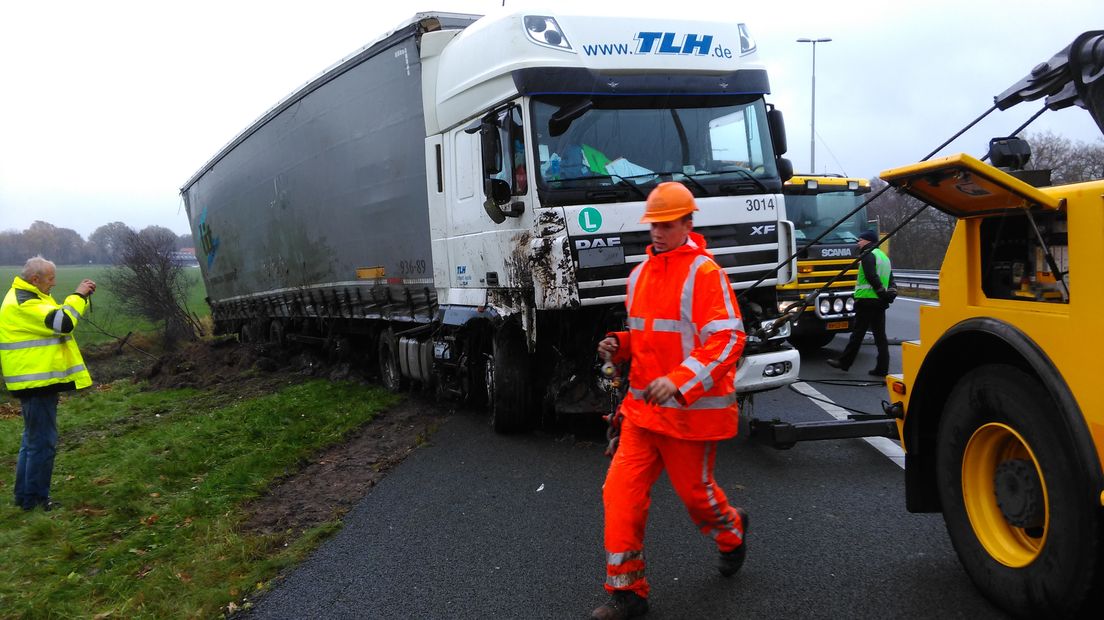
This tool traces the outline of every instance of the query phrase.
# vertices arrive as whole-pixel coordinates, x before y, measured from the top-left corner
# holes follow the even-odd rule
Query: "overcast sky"
[[[178,189],[187,179],[233,137],[283,97],[343,57],[420,10],[486,13],[501,5],[501,0],[439,0],[428,2],[196,0],[159,2],[111,0],[2,3],[0,10],[0,230],[23,230],[38,218],[86,236],[102,224],[120,220],[138,229],[155,223],[181,233],[189,232]],[[654,4],[653,10],[676,9],[679,15],[746,22],[767,65],[773,93],[767,98],[786,114],[791,159],[799,172],[809,168],[811,45],[794,42],[802,37],[834,39],[816,46],[816,170],[871,177],[886,168],[916,161],[986,109],[997,95],[1086,30],[1104,28],[1104,3],[1100,0],[964,0],[724,2],[681,0]],[[1033,102],[994,116],[947,151],[984,154],[989,137],[1008,134],[1039,107]],[[1028,132],[1048,130],[1081,142],[1100,140],[1099,131],[1082,109],[1046,113]],[[586,2],[626,16],[652,3],[645,0]],[[563,6],[565,2],[541,3],[509,0],[511,6]]]

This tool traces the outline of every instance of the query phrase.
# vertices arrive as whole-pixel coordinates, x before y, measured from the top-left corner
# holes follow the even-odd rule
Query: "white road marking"
[[[794,389],[805,396],[831,416],[839,420],[847,420],[849,412],[835,404],[826,396],[808,384],[800,381],[793,384]],[[905,464],[905,456],[903,450],[897,442],[884,437],[861,438],[904,470]]]
[[[903,301],[932,306],[939,305],[939,302],[935,300],[931,300],[916,298],[906,297],[898,297],[896,301]]]

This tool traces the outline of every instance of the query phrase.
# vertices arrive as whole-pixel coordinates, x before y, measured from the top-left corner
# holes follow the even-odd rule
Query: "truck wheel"
[[[504,434],[525,430],[533,401],[531,389],[531,363],[523,335],[518,327],[512,324],[504,326],[497,331],[493,341],[493,351],[484,364],[484,375],[487,392],[487,404],[490,414],[490,421],[495,432]]]
[[[792,346],[802,352],[811,352],[822,348],[830,343],[834,338],[836,334],[833,332],[821,332],[823,333],[806,334],[798,336],[791,336],[788,340]]]
[[[407,383],[406,378],[402,376],[397,355],[397,344],[390,329],[379,333],[378,350],[378,360],[381,382],[386,389],[392,392],[399,392],[404,390]]]
[[[1035,378],[1011,365],[991,364],[973,370],[957,383],[950,395],[938,428],[937,475],[945,522],[955,550],[975,585],[992,601],[1012,613],[1042,617],[1069,616],[1085,605],[1099,580],[1104,559],[1098,511],[1088,473],[1081,468],[1051,398]]]

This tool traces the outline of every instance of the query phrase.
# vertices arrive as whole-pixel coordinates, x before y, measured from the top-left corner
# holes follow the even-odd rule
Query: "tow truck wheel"
[[[532,408],[531,378],[531,366],[528,352],[521,329],[513,324],[507,324],[498,329],[493,340],[493,350],[484,364],[485,383],[487,391],[487,404],[490,414],[490,421],[495,432],[504,434],[525,430],[529,412]]]
[[[406,386],[406,379],[402,376],[398,359],[396,342],[390,328],[379,333],[378,350],[378,363],[382,385],[391,392],[401,392]]]
[[[1057,416],[1061,414],[1041,384],[1032,376],[1013,366],[994,364],[974,369],[960,380],[950,394],[938,430],[937,475],[944,516],[950,538],[962,564],[977,587],[993,602],[1012,613],[1047,617],[1072,615],[1087,604],[1104,568],[1102,530],[1088,474],[1082,471]]]

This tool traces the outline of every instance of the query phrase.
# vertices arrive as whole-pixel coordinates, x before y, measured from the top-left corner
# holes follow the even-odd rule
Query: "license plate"
[[[835,321],[833,322],[828,322],[825,327],[829,330],[843,330],[849,328],[849,321]]]

